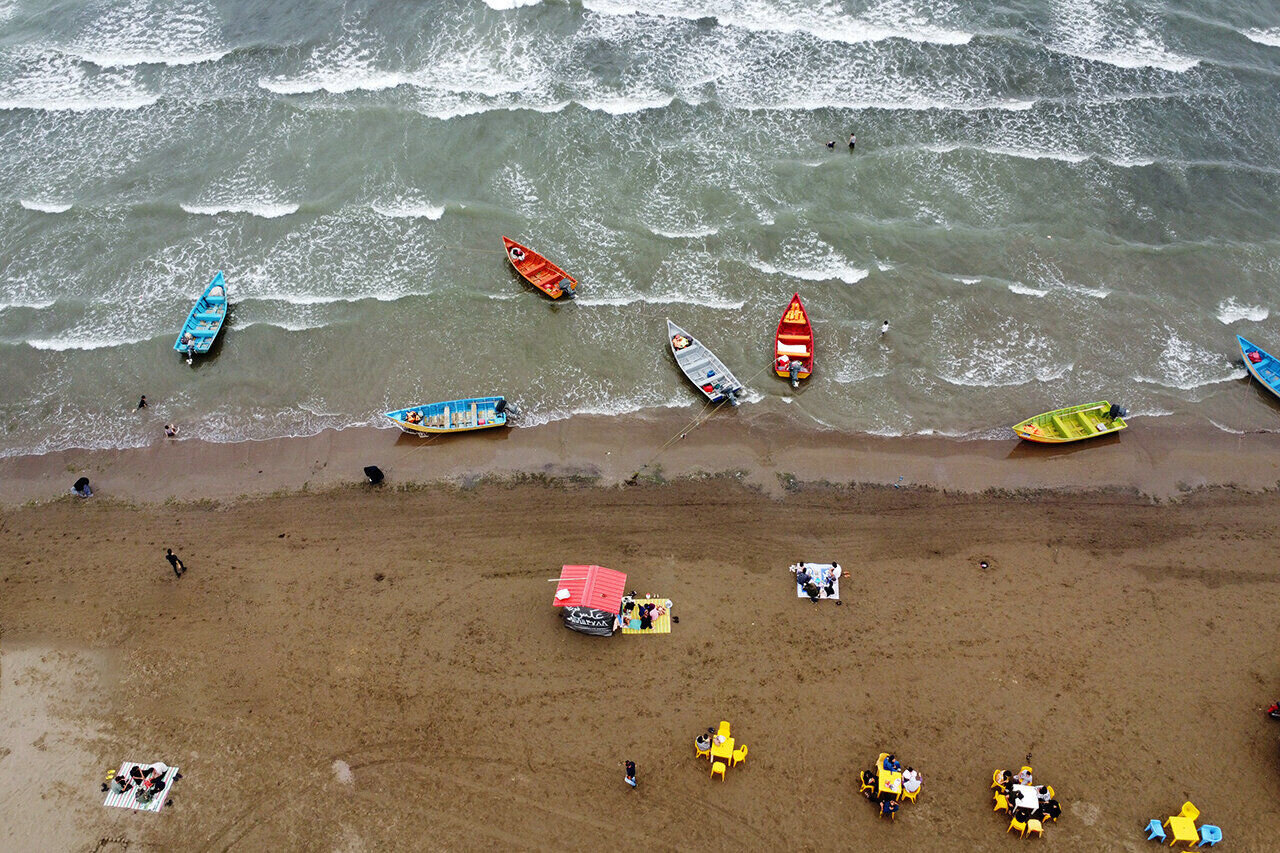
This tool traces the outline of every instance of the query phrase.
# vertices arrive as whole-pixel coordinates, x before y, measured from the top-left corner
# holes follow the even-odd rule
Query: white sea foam
[[[1206,386],[1240,379],[1247,375],[1245,369],[1227,360],[1221,352],[1208,350],[1183,338],[1175,331],[1166,326],[1165,345],[1154,367],[1156,371],[1151,375],[1133,375],[1133,379],[1138,382],[1186,391]]]
[[[1267,46],[1280,47],[1280,27],[1265,29],[1253,28],[1241,32],[1250,40]]]
[[[1168,49],[1155,31],[1160,22],[1153,17],[1149,19],[1136,20],[1127,7],[1104,0],[1062,0],[1054,6],[1056,40],[1050,47],[1072,56],[1128,69],[1151,68],[1178,73],[1189,71],[1199,63],[1198,59],[1177,54]]]
[[[980,277],[971,277],[957,276],[956,280],[966,285],[972,285],[980,283],[983,279]]]
[[[393,202],[372,204],[371,208],[380,215],[392,218],[425,218],[431,220],[439,220],[445,212],[445,207],[424,202],[402,199]]]
[[[1018,282],[1012,282],[1007,285],[1008,290],[1016,294],[1025,295],[1035,297],[1044,297],[1049,294],[1049,290],[1032,287]]]
[[[68,332],[54,337],[29,339],[21,341],[34,349],[52,351],[85,350],[95,350],[142,343],[152,338],[147,336],[136,337],[121,335],[101,335],[95,336],[88,333]]]
[[[522,403],[521,414],[519,421],[520,427],[537,426],[577,416],[617,416],[629,414],[647,409],[666,408],[683,408],[691,405],[690,399],[685,395],[664,399],[651,394],[643,394],[635,396],[622,396],[610,398],[606,401],[574,407],[561,407],[543,408],[537,404]]]
[[[853,284],[869,276],[869,270],[840,263],[828,264],[815,267],[779,267],[760,260],[751,260],[747,262],[754,268],[771,275],[783,275],[807,281],[825,281],[837,279],[848,284]]]
[[[611,115],[622,115],[669,107],[676,101],[675,96],[654,94],[646,97],[637,97],[624,95],[603,99],[591,99],[583,98],[576,101],[583,107],[590,110],[604,112]]]
[[[36,300],[25,300],[14,298],[16,299],[0,299],[0,311],[11,309],[21,309],[42,310],[51,307],[56,303],[56,299]]]
[[[180,0],[161,9],[149,0],[129,0],[125,2],[103,4],[101,15],[90,22],[64,51],[70,55],[104,68],[117,68],[153,64],[180,66],[216,61],[231,52],[222,41],[217,20],[219,14],[202,0]]]
[[[615,307],[639,303],[657,305],[670,305],[675,304],[705,307],[717,310],[738,310],[745,306],[745,300],[720,299],[709,297],[675,293],[651,295],[639,294],[631,294],[611,296],[579,296],[574,301],[581,306],[606,306]]]
[[[1245,304],[1239,301],[1233,296],[1221,302],[1218,307],[1217,318],[1224,324],[1228,325],[1243,320],[1254,322],[1259,322],[1266,319],[1269,315],[1269,309],[1261,306]]]
[[[1245,435],[1247,431],[1227,426],[1209,417],[1209,422],[1215,427],[1224,432],[1235,435]]]
[[[323,328],[331,324],[324,322],[315,322],[295,321],[279,319],[258,319],[245,322],[236,321],[236,331],[241,331],[253,326],[267,326],[281,329],[288,332],[301,332]]]
[[[72,208],[72,203],[64,203],[49,201],[26,199],[19,199],[19,202],[22,207],[28,210],[45,213],[54,214],[64,213]]]
[[[246,214],[264,218],[276,218],[292,214],[299,210],[300,205],[295,203],[289,203],[254,201],[242,202],[235,201],[219,204],[195,204],[181,203],[180,207],[185,211],[192,214],[214,216],[228,214]]]
[[[647,226],[652,234],[672,239],[693,239],[707,237],[718,233],[719,228],[714,226],[696,227],[685,229],[664,229],[653,226]]]
[[[20,47],[0,55],[0,110],[22,109],[77,112],[138,109],[157,103],[159,96],[142,88],[132,70],[109,70],[90,75],[78,60],[60,53],[28,47]]]
[[[583,0],[584,8],[598,15],[663,17],[697,21],[710,17],[722,26],[775,35],[804,34],[821,40],[856,44],[893,39],[948,45],[966,45],[975,37],[973,33],[949,28],[928,22],[903,0],[882,0],[863,17],[854,17],[830,5],[818,8],[786,0],[767,2],[759,0],[647,0],[642,3],[623,0]]]
[[[283,293],[275,292],[241,296],[241,300],[277,301],[299,306],[322,305],[341,303],[354,303],[369,300],[384,302],[391,302],[414,295],[426,295],[393,291],[376,291],[350,294]]]
[[[484,3],[494,10],[502,11],[531,6],[536,5],[543,0],[483,0]]]

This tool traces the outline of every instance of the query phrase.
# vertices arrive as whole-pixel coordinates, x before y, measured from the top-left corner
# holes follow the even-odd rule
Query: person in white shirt
[[[911,767],[908,767],[902,774],[903,787],[906,792],[911,793],[918,791],[922,784],[922,776]]]

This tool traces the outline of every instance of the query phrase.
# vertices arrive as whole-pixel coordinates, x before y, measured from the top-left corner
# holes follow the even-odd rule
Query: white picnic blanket
[[[138,786],[134,785],[122,793],[109,792],[103,806],[117,807],[156,812],[161,811],[171,792],[172,783],[178,772],[178,767],[169,767],[162,778],[164,783],[164,790],[152,798],[151,802],[147,803],[138,802],[136,797],[139,790]],[[123,762],[117,775],[128,776],[132,767],[149,768],[152,764],[141,764],[133,762]]]
[[[834,576],[836,564],[804,562],[791,566],[790,570],[794,576],[801,567],[813,578],[820,590],[819,597],[823,599],[840,600],[839,585],[840,577],[843,577],[843,567],[840,576]],[[797,598],[808,598],[808,595],[798,581],[796,582]],[[830,584],[834,594],[828,594],[825,587]]]

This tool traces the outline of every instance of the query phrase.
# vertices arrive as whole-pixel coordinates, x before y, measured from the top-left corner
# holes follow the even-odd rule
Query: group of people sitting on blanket
[[[811,601],[816,603],[825,593],[826,597],[832,598],[836,597],[835,585],[842,574],[842,569],[838,563],[832,563],[828,565],[811,564],[803,562],[799,562],[790,566],[790,571],[795,574],[797,584],[809,597]]]
[[[860,776],[864,795],[870,801],[876,804],[882,816],[892,817],[899,808],[898,798],[901,791],[880,791],[879,786],[879,768],[861,771]],[[901,773],[901,790],[914,795],[921,788],[923,781],[921,774],[909,766],[904,769],[894,754],[888,754],[883,761],[883,769],[892,773]]]
[[[1056,820],[1061,813],[1061,809],[1057,800],[1053,799],[1047,786],[1040,786],[1036,788],[1038,803],[1036,808],[1015,807],[1012,812],[1013,817],[1023,824],[1031,817],[1042,821],[1048,819]],[[1015,803],[1016,795],[1013,789],[1014,785],[1034,786],[1032,773],[1030,767],[1024,767],[1016,774],[1006,770],[1001,776],[1002,791],[1010,804]]]
[[[141,803],[149,803],[166,788],[164,778],[169,769],[164,763],[159,762],[149,767],[137,765],[130,768],[128,772],[116,774],[109,783],[103,783],[102,790],[118,794],[136,789],[135,799]],[[180,779],[182,774],[176,774],[174,779]]]
[[[668,612],[666,607],[660,604],[649,602],[639,606],[635,600],[635,593],[633,592],[623,597],[621,609],[615,628],[630,627],[631,621],[638,621],[638,629],[643,630],[652,629],[655,621]]]

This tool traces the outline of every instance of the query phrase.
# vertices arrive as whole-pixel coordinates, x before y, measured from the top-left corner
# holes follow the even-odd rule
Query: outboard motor
[[[801,364],[797,361],[792,361],[789,366],[789,370],[791,385],[794,389],[798,387],[798,380],[801,369]]]
[[[1127,416],[1127,410],[1117,404],[1112,404],[1108,412],[1108,417],[1110,420],[1114,420],[1118,418],[1123,418]]]

